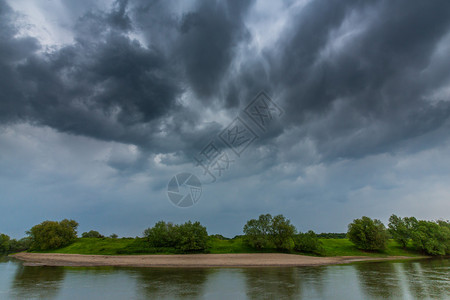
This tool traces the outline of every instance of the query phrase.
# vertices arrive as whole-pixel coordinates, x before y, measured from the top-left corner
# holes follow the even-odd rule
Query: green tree
[[[179,240],[177,244],[177,248],[185,252],[201,251],[207,249],[208,235],[206,228],[198,222],[193,223],[190,221],[182,225],[177,226]]]
[[[151,247],[175,247],[178,241],[178,233],[177,229],[171,222],[167,223],[163,221],[159,221],[151,228],[149,228],[144,231],[144,235],[147,239]]]
[[[88,232],[83,232],[82,234],[82,238],[103,238],[105,237],[98,232],[99,231],[92,230]]]
[[[388,230],[394,240],[398,242],[405,249],[411,237],[413,227],[417,224],[417,220],[413,217],[409,218],[408,217],[402,218],[397,216],[393,214],[389,219],[389,226],[388,224],[389,229]]]
[[[287,219],[282,215],[278,215],[273,217],[271,226],[270,227],[270,233],[272,241],[276,248],[282,250],[288,250],[294,248],[294,242],[293,238],[296,231],[295,227],[289,222],[291,221]]]
[[[248,242],[250,246],[259,249],[269,247],[270,243],[270,236],[272,221],[272,216],[269,214],[261,214],[258,219],[252,219],[247,222],[243,229],[245,236],[246,241]]]
[[[386,229],[382,222],[376,219],[373,220],[368,217],[364,216],[360,219],[355,219],[352,223],[348,225],[348,231],[347,235],[350,241],[354,243],[359,249],[374,251],[383,250],[386,248],[388,237]]]
[[[427,254],[432,255],[450,255],[450,223],[447,221],[442,221],[434,222],[430,221],[420,220],[413,229],[412,234],[412,239],[415,246],[420,250]]]
[[[119,238],[118,237],[118,235],[114,233],[110,235],[110,238],[115,239]]]
[[[24,251],[29,249],[31,244],[31,239],[28,237],[23,238],[18,241],[18,240],[14,239],[10,239],[10,237],[9,236],[4,234],[0,234],[0,254],[5,254],[19,252]]]
[[[77,221],[65,219],[59,222],[55,221],[45,221],[39,224],[34,226],[27,232],[31,238],[32,242],[31,249],[36,250],[42,250],[55,249],[63,247],[68,245],[75,241],[77,237],[77,230],[78,225]]]
[[[9,253],[14,253],[28,250],[31,246],[32,240],[30,237],[25,237],[19,240],[13,239],[10,242],[10,246]]]
[[[207,247],[208,236],[206,228],[198,222],[193,223],[190,221],[180,225],[174,225],[171,223],[167,223],[163,221],[158,221],[155,226],[144,231],[144,235],[147,239],[150,245],[151,246],[157,248],[164,248],[164,247],[177,249],[183,252],[201,251],[206,249]]]
[[[294,250],[301,252],[312,253],[320,254],[323,250],[323,247],[321,242],[319,238],[312,230],[309,231],[305,233],[300,233],[294,237]]]
[[[10,237],[8,235],[4,234],[0,234],[0,254],[5,254],[9,252],[10,248]]]

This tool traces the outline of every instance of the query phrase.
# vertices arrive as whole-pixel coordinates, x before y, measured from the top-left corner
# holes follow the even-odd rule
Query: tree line
[[[411,243],[414,249],[428,255],[450,255],[450,222],[441,220],[436,221],[418,220],[414,217],[405,217],[403,218],[393,215],[389,219],[388,228],[379,220],[364,216],[360,219],[356,219],[348,225],[347,238],[359,249],[367,251],[382,251],[386,249],[388,240],[392,238],[405,249]],[[279,250],[291,250],[321,254],[322,248],[319,236],[312,231],[304,233],[297,233],[295,227],[284,216],[280,215],[273,217],[269,214],[264,215],[260,215],[258,219],[253,219],[248,221],[244,228],[245,237],[250,245],[255,248],[275,248]]]
[[[386,228],[382,222],[376,219],[373,220],[365,216],[360,219],[355,219],[348,227],[348,231],[347,236],[358,248],[371,251],[381,251],[385,249],[389,238],[392,238],[404,248],[406,249],[411,242],[414,249],[428,255],[450,255],[450,222],[441,220],[436,221],[418,220],[414,217],[406,217],[402,218],[392,214],[389,220],[388,228]]]
[[[325,233],[318,235],[312,231],[304,232],[298,232],[289,219],[281,215],[262,214],[258,218],[247,221],[243,228],[244,239],[248,246],[256,250],[269,250],[274,249],[281,251],[322,254],[323,250],[321,238],[342,238],[344,234],[357,248],[367,251],[382,251],[386,249],[388,239],[392,238],[403,248],[409,247],[428,255],[450,255],[450,222],[441,220],[435,221],[418,220],[413,217],[399,217],[393,214],[389,219],[388,228],[379,220],[364,216],[349,223],[347,234]],[[149,248],[157,252],[167,249],[173,249],[181,253],[204,252],[208,249],[208,243],[211,238],[222,239],[228,239],[220,235],[208,235],[206,227],[197,222],[189,221],[183,224],[175,224],[163,221],[159,221],[152,227],[146,229],[143,234],[143,240]],[[29,236],[20,240],[10,239],[6,234],[0,234],[0,253],[9,253],[27,250],[34,251],[42,251],[61,248],[69,245],[78,239],[77,233],[78,223],[73,220],[65,219],[59,222],[55,221],[45,221],[33,227],[25,233]],[[82,238],[106,238],[97,231],[93,230],[81,234]],[[118,235],[112,234],[109,238],[115,239]]]

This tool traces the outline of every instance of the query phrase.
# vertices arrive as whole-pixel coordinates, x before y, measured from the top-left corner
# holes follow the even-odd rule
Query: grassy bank
[[[52,253],[83,254],[114,255],[133,254],[176,254],[178,250],[170,248],[157,249],[149,247],[147,242],[141,238],[124,238],[120,239],[104,238],[79,238],[76,242],[64,248],[45,252]],[[395,241],[390,240],[386,250],[380,253],[376,252],[366,252],[358,249],[347,239],[321,239],[323,247],[322,256],[370,256],[374,257],[393,256],[419,256],[420,254],[415,251],[411,245],[405,250],[400,247]],[[209,247],[206,253],[212,253],[216,254],[225,253],[248,253],[279,252],[275,249],[255,250],[247,245],[242,237],[226,240],[213,237],[209,237]]]

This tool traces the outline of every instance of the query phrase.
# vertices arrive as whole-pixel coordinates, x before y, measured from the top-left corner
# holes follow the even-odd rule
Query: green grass
[[[136,240],[132,238],[117,239],[107,238],[79,238],[76,242],[66,247],[60,249],[45,251],[41,252],[52,253],[79,254],[92,254],[113,255],[118,254],[118,250],[129,248]]]
[[[129,254],[171,254],[178,253],[176,249],[170,248],[157,249],[149,247],[144,238],[124,238],[120,239],[102,238],[79,238],[76,242],[64,248],[44,252],[53,253],[82,254],[114,255]],[[357,249],[348,239],[321,239],[323,246],[322,256],[369,256],[373,257],[396,256],[420,256],[420,254],[412,248],[409,244],[407,249],[402,249],[395,241],[390,240],[386,250],[382,252],[368,252]],[[233,239],[225,240],[214,237],[210,237],[208,242],[209,246],[206,252],[215,254],[226,253],[246,253],[277,252],[276,249],[269,249],[257,250],[252,248],[247,245],[242,237],[237,237]]]

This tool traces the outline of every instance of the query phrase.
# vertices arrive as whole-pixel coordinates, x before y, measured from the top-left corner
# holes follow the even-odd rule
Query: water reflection
[[[159,268],[151,269],[143,268],[136,272],[138,282],[137,284],[144,294],[146,299],[172,299],[177,298],[198,299],[202,294],[206,280],[211,273],[215,271],[215,269],[202,268],[195,269]]]
[[[425,262],[407,262],[403,264],[396,264],[403,269],[405,276],[405,281],[409,284],[410,292],[413,298],[424,299],[424,298],[441,299],[450,298],[450,264],[448,260],[433,259]]]
[[[366,292],[364,293],[375,298],[389,299],[390,298],[398,298],[403,294],[399,285],[398,270],[395,269],[394,264],[390,263],[383,263],[374,262],[370,263],[359,263],[354,265],[357,271],[361,287]]]
[[[244,269],[243,272],[246,282],[246,294],[249,299],[300,299],[302,295],[302,288],[305,287],[314,290],[318,295],[323,288],[323,279],[326,269],[322,267],[316,267],[314,268],[256,268]]]
[[[327,281],[327,266],[318,266],[316,267],[300,267],[296,269],[298,275],[301,279],[302,284],[304,289],[308,289],[308,295],[313,293],[317,295],[322,295],[325,289],[325,285]]]
[[[420,260],[397,262],[362,263],[338,266],[283,268],[200,268],[196,269],[158,268],[124,268],[92,267],[84,268],[68,267],[28,267],[13,259],[0,257],[0,299],[217,299],[430,299],[450,299],[450,260]]]
[[[12,284],[12,291],[13,295],[19,298],[24,299],[36,298],[41,299],[51,299],[56,298],[65,276],[65,269],[62,267],[47,267],[25,266],[20,264],[17,268]]]
[[[406,298],[423,299],[427,298],[436,299],[445,299],[450,297],[450,265],[449,260],[432,260],[428,260],[397,262],[363,263],[354,265],[358,273],[359,281],[365,293],[375,298],[381,298],[385,299],[392,298]]]
[[[246,294],[251,299],[274,299],[278,297],[288,299],[294,299],[299,297],[300,293],[300,277],[298,276],[295,268],[268,268],[264,269],[256,268],[251,268],[249,269],[244,269],[243,274],[245,275],[246,285]]]

